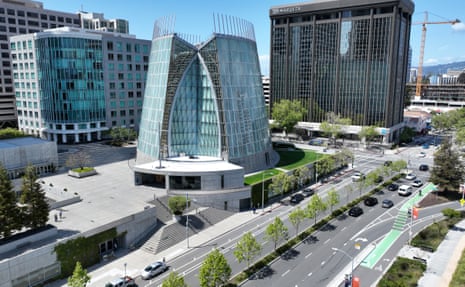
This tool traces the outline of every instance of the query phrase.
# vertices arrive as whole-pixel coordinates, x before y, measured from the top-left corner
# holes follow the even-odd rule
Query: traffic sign
[[[462,198],[460,201],[461,206],[463,207],[465,203],[465,199]]]

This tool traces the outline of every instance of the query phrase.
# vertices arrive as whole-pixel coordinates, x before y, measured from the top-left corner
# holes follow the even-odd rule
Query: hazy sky
[[[237,17],[249,21],[254,25],[258,51],[263,74],[268,74],[270,31],[269,9],[273,6],[294,3],[299,1],[267,0],[242,0],[224,1],[202,0],[173,0],[169,1],[151,0],[82,0],[78,1],[70,0],[38,0],[44,3],[44,9],[72,12],[82,11],[104,13],[105,18],[123,18],[129,21],[130,33],[142,39],[151,39],[155,20],[165,17],[175,17],[175,25],[174,30],[179,33],[198,36],[202,39],[207,39],[213,31],[213,14],[219,14]],[[465,24],[461,23],[453,26],[449,24],[432,24],[427,26],[427,30],[424,61],[424,66],[459,61],[465,61]],[[413,16],[413,22],[423,22],[425,11],[427,10],[430,22],[448,21],[456,18],[465,21],[465,0],[421,0],[415,2],[415,12]],[[412,66],[418,65],[421,34],[421,25],[413,25],[411,30]]]

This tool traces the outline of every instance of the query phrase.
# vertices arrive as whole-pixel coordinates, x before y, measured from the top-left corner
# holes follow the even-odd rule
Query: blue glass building
[[[257,51],[252,24],[241,21],[240,34],[233,30],[228,33],[216,33],[208,40],[200,44],[191,44],[175,33],[168,33],[156,23],[153,39],[140,128],[137,161],[146,162],[183,155],[217,157],[242,166],[247,172],[265,168],[270,165],[270,156],[271,146]]]

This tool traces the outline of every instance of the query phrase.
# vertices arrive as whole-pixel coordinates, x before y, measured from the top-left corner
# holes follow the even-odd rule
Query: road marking
[[[325,263],[325,261],[322,261],[321,264],[322,267]]]
[[[347,227],[343,227],[341,230],[341,232],[345,230]]]
[[[312,272],[311,272],[307,275],[308,277],[312,276]]]
[[[305,260],[306,259],[312,255],[312,252],[311,252],[305,256]]]
[[[289,268],[286,272],[281,275],[283,278],[288,272],[289,274],[290,270]]]
[[[323,243],[326,244],[330,241],[330,238],[329,238]]]

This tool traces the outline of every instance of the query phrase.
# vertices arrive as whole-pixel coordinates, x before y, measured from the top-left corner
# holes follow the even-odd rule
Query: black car
[[[387,188],[390,192],[391,191],[396,191],[399,187],[399,185],[394,183],[390,184],[387,186]]]
[[[350,215],[348,216],[357,217],[363,214],[363,209],[357,206],[355,206],[351,208],[348,213]]]
[[[390,208],[394,205],[393,201],[388,199],[384,199],[382,202],[382,207],[385,208]]]
[[[304,196],[302,194],[298,193],[293,195],[292,194],[290,201],[292,203],[296,204],[301,202],[304,198]]]
[[[311,188],[307,188],[302,191],[302,192],[305,197],[309,197],[313,195],[316,192]]]
[[[421,164],[419,167],[419,170],[422,171],[428,171],[429,170],[429,166],[425,164]]]
[[[378,204],[378,202],[377,198],[373,197],[369,197],[364,200],[364,204],[367,206],[373,206],[377,204]]]
[[[392,165],[392,161],[388,160],[384,162],[384,166],[391,166]]]

